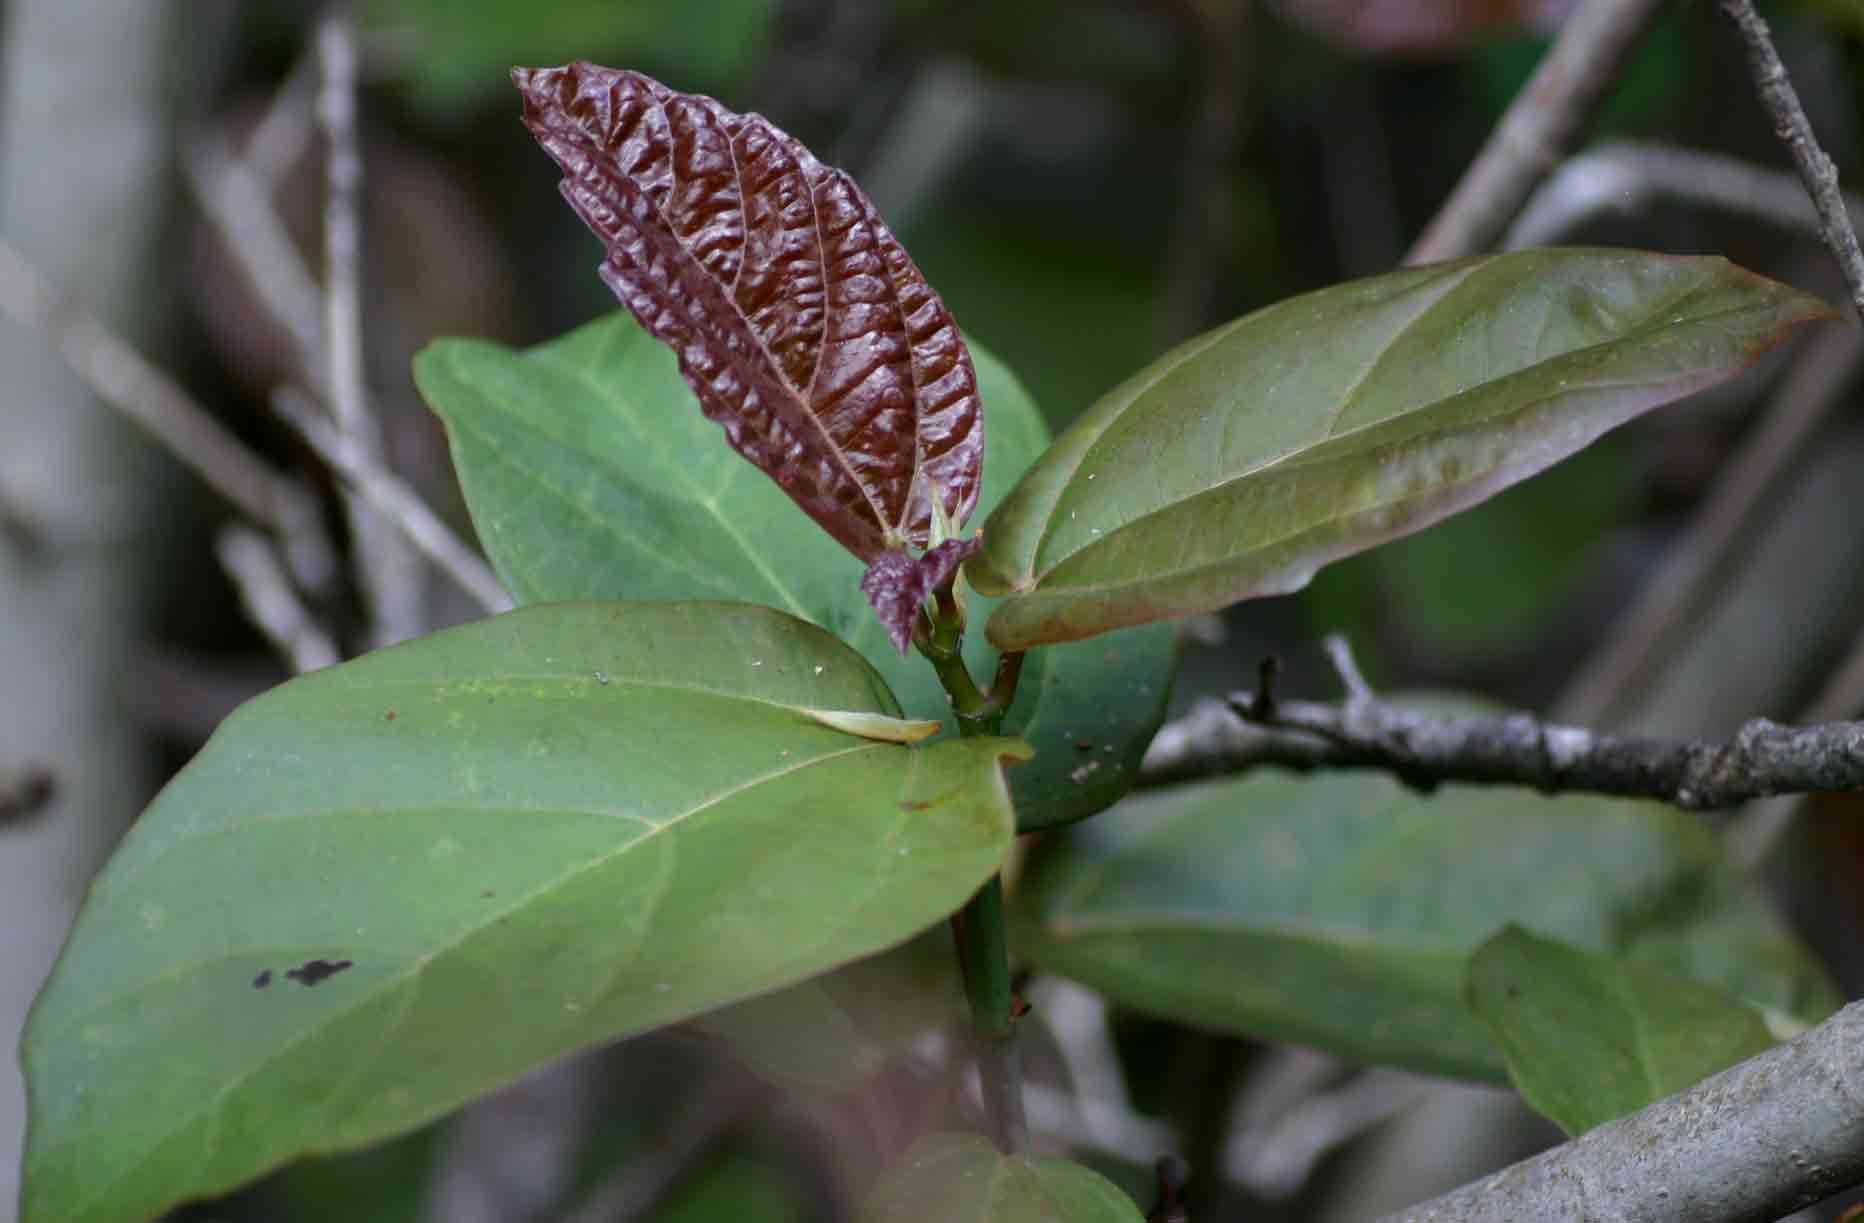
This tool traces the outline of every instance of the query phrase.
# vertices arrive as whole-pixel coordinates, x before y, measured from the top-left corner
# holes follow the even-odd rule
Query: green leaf
[[[1835,1008],[1839,999],[1815,962],[1720,854],[1719,842],[1694,816],[1659,805],[1488,788],[1447,787],[1425,798],[1378,774],[1340,772],[1302,777],[1263,770],[1244,779],[1206,783],[1135,797],[1118,809],[1070,830],[1033,858],[1015,897],[1016,947],[1042,969],[1075,978],[1136,1009],[1199,1026],[1317,1046],[1351,1059],[1501,1081],[1503,1056],[1463,1001],[1464,961],[1485,938],[1509,921],[1726,989],[1757,1006],[1813,1023]]]
[[[967,1134],[934,1134],[919,1141],[873,1192],[860,1214],[861,1223],[1142,1223],[1139,1210],[1121,1190],[1092,1170],[1063,1159],[1002,1155],[983,1137]]]
[[[898,655],[858,586],[864,568],[795,507],[781,490],[729,448],[719,427],[702,416],[670,353],[620,311],[524,353],[474,339],[431,344],[415,361],[415,377],[426,400],[447,423],[454,461],[481,540],[507,587],[521,603],[585,599],[733,599],[769,605],[818,624],[858,649],[880,672],[910,717],[952,720],[945,694],[924,659]],[[1010,773],[1019,822],[1026,829],[1066,822],[1101,810],[1123,794],[1164,711],[1175,652],[1168,628],[1150,628],[1029,656],[1005,730],[1031,742],[1037,758]],[[1037,409],[1006,367],[975,344],[970,347],[985,408],[988,444],[979,512],[989,512],[1050,439]],[[988,678],[995,654],[976,631],[965,648],[973,674]],[[973,599],[972,621],[982,624],[994,603]]]
[[[525,608],[297,679],[241,707],[143,815],[96,883],[28,1026],[23,1053],[32,1104],[23,1217],[28,1223],[140,1221],[185,1198],[224,1191],[293,1156],[347,1149],[405,1130],[565,1052],[775,989],[899,942],[954,910],[1001,865],[1012,823],[998,760],[1024,750],[1009,740],[954,740],[916,749],[845,735],[804,712],[822,707],[898,713],[878,675],[820,629],[750,605],[610,604]]]
[[[1509,1076],[1528,1103],[1573,1135],[1636,1111],[1773,1046],[1774,1039],[1760,1014],[1721,991],[1653,968],[1536,936],[1512,924],[1482,945],[1468,963],[1466,988],[1469,1008],[1485,1024],[1506,1058]]]
[[[1579,249],[1523,252],[1410,269],[1309,294],[1249,315],[1181,346],[1104,397],[1058,440],[986,522],[984,549],[966,567],[979,591],[1009,597],[988,622],[989,639],[1005,650],[1068,640],[1300,588],[1325,563],[1428,526],[1548,466],[1634,416],[1735,374],[1797,324],[1831,314],[1814,299],[1720,260]]]

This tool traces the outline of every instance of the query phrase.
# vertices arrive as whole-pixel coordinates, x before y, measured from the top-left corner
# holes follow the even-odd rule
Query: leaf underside
[[[1507,1074],[1502,1052],[1464,1003],[1463,980],[1467,957],[1496,930],[1510,922],[1723,989],[1759,1007],[1809,1023],[1822,1019],[1839,1001],[1820,967],[1726,860],[1714,835],[1685,811],[1644,803],[1454,785],[1424,797],[1385,777],[1351,772],[1298,777],[1270,770],[1239,780],[1196,784],[1141,796],[1054,839],[1032,858],[1014,899],[1017,946],[1040,969],[1074,978],[1133,1008],[1201,1027],[1316,1046],[1352,1060],[1499,1081]]]
[[[723,426],[731,446],[768,475],[838,542],[870,565],[888,551],[929,545],[936,511],[960,525],[976,505],[985,435],[975,375],[962,338],[950,314],[852,179],[827,166],[761,116],[735,114],[708,97],[678,93],[640,74],[581,62],[555,68],[514,70],[528,128],[564,172],[562,194],[608,249],[600,274],[647,331],[674,349],[705,414]]]
[[[1831,316],[1822,302],[1713,258],[1681,258],[1619,251],[1570,249],[1520,252],[1400,271],[1290,299],[1191,340],[1111,392],[1068,430],[991,515],[967,573],[980,592],[1008,597],[987,626],[992,642],[1007,650],[1066,640],[1299,589],[1321,565],[1433,524],[1556,462],[1645,411],[1730,377],[1802,322]]]
[[[241,707],[143,815],[95,884],[28,1026],[21,1051],[32,1105],[22,1215],[26,1223],[140,1223],[181,1200],[223,1192],[292,1157],[355,1147],[408,1129],[561,1054],[788,985],[902,941],[954,910],[1002,864],[1014,827],[999,758],[1025,753],[1013,740],[953,740],[911,748],[823,725],[822,709],[892,718],[900,711],[870,666],[819,628],[746,604],[546,604],[462,627],[297,679]]]

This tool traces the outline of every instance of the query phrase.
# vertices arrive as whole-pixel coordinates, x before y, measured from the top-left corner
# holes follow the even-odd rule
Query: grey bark
[[[1385,1223],[1565,1223],[1768,1223],[1864,1179],[1864,1003],[1854,1003],[1811,1032],[1577,1139],[1429,1202],[1387,1217]]]
[[[141,635],[148,590],[141,564],[163,526],[161,470],[130,426],[94,401],[38,336],[0,324],[0,368],[6,371],[0,402],[0,496],[12,527],[0,537],[0,769],[28,763],[51,770],[58,787],[54,804],[31,825],[0,831],[0,1039],[9,1050],[94,867],[143,801],[154,779],[137,734],[125,716],[119,688]],[[162,302],[162,290],[143,275],[158,234],[169,163],[170,112],[179,62],[174,26],[185,15],[199,38],[220,18],[220,5],[184,5],[172,0],[13,0],[6,8],[0,67],[0,237],[27,251],[58,284],[78,286],[120,326]],[[14,1218],[24,1111],[23,1089],[11,1056],[0,1070],[0,1222]]]
[[[1444,783],[1526,785],[1549,793],[1574,792],[1657,799],[1692,809],[1715,809],[1785,793],[1837,792],[1864,788],[1864,722],[1839,722],[1796,728],[1754,718],[1726,743],[1617,735],[1546,723],[1531,715],[1484,716],[1428,714],[1359,693],[1338,704],[1282,700],[1263,707],[1254,694],[1240,693],[1228,700],[1228,715],[1205,707],[1161,734],[1145,759],[1146,780],[1156,782],[1273,764],[1304,771],[1321,768],[1369,768],[1389,771],[1414,787],[1427,790]]]

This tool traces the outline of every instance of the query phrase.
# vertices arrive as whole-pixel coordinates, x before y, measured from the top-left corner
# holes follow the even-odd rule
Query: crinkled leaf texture
[[[1063,1159],[1001,1154],[989,1141],[975,1134],[934,1134],[919,1140],[874,1191],[860,1213],[860,1223],[1143,1223],[1135,1204],[1116,1186],[1092,1170]]]
[[[933,544],[936,519],[961,525],[977,502],[985,443],[981,405],[969,353],[953,319],[859,187],[760,116],[734,114],[711,98],[678,93],[639,73],[580,62],[556,68],[514,70],[528,128],[564,172],[562,194],[608,249],[600,274],[647,331],[673,348],[705,415],[722,424],[732,446],[770,477],[835,539],[865,562]]]
[[[1773,1046],[1774,1038],[1760,1013],[1722,991],[1648,966],[1535,935],[1511,925],[1483,944],[1468,963],[1466,990],[1469,1008],[1488,1028],[1505,1057],[1511,1079],[1526,1101],[1573,1136],[1638,1110]]]
[[[954,910],[1003,863],[1013,832],[1000,758],[1025,753],[1013,740],[949,740],[917,749],[841,733],[806,713],[823,708],[898,714],[879,676],[853,652],[815,626],[748,604],[549,604],[462,627],[297,679],[241,707],[143,815],[96,883],[29,1023],[22,1051],[32,1105],[23,1206],[25,1223],[139,1223],[182,1199],[224,1191],[294,1156],[355,1147],[410,1128],[569,1050],[665,1024],[816,974],[901,941]]]
[[[698,411],[671,355],[620,311],[525,352],[478,340],[440,340],[419,354],[413,367],[421,393],[446,423],[456,470],[481,541],[507,587],[520,603],[586,599],[734,599],[770,605],[817,623],[859,650],[881,673],[910,716],[951,720],[948,701],[925,660],[898,656],[857,586],[862,567],[726,447]],[[1159,624],[1030,653],[1005,730],[1031,742],[1038,755],[1009,772],[1019,823],[1026,829],[1064,823],[1103,809],[1125,792],[1164,710],[1175,657],[1170,626]],[[1050,442],[1041,414],[1015,376],[975,342],[971,346],[993,449],[979,504],[987,512]],[[965,657],[974,674],[991,674],[995,655],[979,631],[967,634]],[[994,602],[973,598],[972,624],[985,621]]]
[[[1826,1016],[1839,1000],[1819,966],[1724,857],[1715,835],[1690,814],[1660,805],[1489,788],[1449,787],[1424,797],[1383,776],[1353,772],[1300,776],[1266,770],[1243,779],[1190,785],[1136,798],[1048,843],[1030,861],[1015,897],[1016,946],[1041,969],[1074,978],[1133,1008],[1198,1026],[1316,1046],[1356,1061],[1501,1081],[1507,1072],[1501,1049],[1464,1003],[1465,960],[1496,930],[1511,923],[1726,990],[1761,1009],[1810,1024]]]
[[[1618,424],[1737,373],[1799,324],[1831,315],[1822,302],[1713,258],[1686,258],[1608,250],[1556,249],[1491,256],[1407,270],[1326,289],[1266,308],[1184,344],[1104,397],[1058,440],[986,522],[984,547],[965,570],[985,594],[1011,596],[993,614],[987,632],[1000,649],[1027,648],[1298,589],[1325,563],[1422,529],[1556,462]]]

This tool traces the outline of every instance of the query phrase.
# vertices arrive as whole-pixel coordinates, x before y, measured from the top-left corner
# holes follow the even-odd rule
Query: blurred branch
[[[232,152],[221,139],[206,136],[195,144],[186,159],[187,178],[203,211],[212,222],[247,283],[271,317],[284,329],[293,344],[298,368],[320,394],[325,387],[323,323],[317,282],[272,204],[269,182]]]
[[[1407,256],[1406,263],[1415,265],[1457,258],[1483,251],[1499,239],[1535,185],[1553,169],[1656,12],[1658,0],[1585,0],[1566,22],[1555,43],[1511,105],[1450,196]]]
[[[359,498],[390,522],[422,554],[439,567],[488,612],[495,614],[512,608],[512,600],[483,559],[446,525],[407,483],[359,453],[351,438],[338,432],[306,393],[284,386],[273,397],[274,411],[318,454]]]
[[[353,24],[347,5],[338,0],[318,25],[317,40],[320,81],[318,115],[327,140],[324,224],[324,327],[327,397],[334,423],[360,461],[376,466],[386,465],[381,427],[370,408],[365,380],[361,275],[361,200],[363,165],[356,130],[357,54]],[[371,645],[384,647],[419,635],[426,630],[421,566],[412,563],[405,542],[358,496],[347,498],[358,584],[368,616]]]
[[[1706,1223],[1765,1223],[1864,1179],[1864,1082],[1859,1059],[1864,1046],[1864,1003],[1854,1003],[1800,1038],[1739,1064],[1685,1091],[1451,1193],[1388,1217],[1383,1223],[1560,1223],[1578,1219],[1702,1220]]]
[[[1221,0],[1215,3],[1188,3],[1184,7],[1196,58],[1192,112],[1177,175],[1179,198],[1171,233],[1161,317],[1161,339],[1167,347],[1205,327],[1216,285],[1232,247],[1235,207],[1230,182],[1247,111],[1246,53],[1250,27],[1250,0]]]
[[[1833,328],[1817,333],[1776,390],[1762,420],[1748,434],[1715,483],[1681,539],[1672,546],[1627,613],[1616,620],[1609,635],[1571,683],[1560,705],[1560,716],[1590,725],[1610,718],[1622,695],[1633,690],[1639,677],[1648,675],[1673,637],[1693,623],[1697,611],[1735,559],[1740,541],[1755,518],[1756,509],[1779,485],[1833,410],[1846,400],[1843,394],[1858,373],[1864,346],[1854,328]],[[1842,715],[1822,713],[1807,720],[1825,721]]]
[[[1713,207],[1737,216],[1750,216],[1786,229],[1823,237],[1823,219],[1797,178],[1788,173],[1766,169],[1738,158],[1666,145],[1626,142],[1602,145],[1567,159],[1534,193],[1506,235],[1505,250],[1550,245],[1602,215],[1627,215],[1664,200]],[[1864,199],[1849,194],[1842,198],[1849,212],[1864,216]]]
[[[50,340],[60,357],[97,397],[145,430],[240,513],[281,536],[299,580],[315,588],[333,565],[328,543],[323,537],[311,496],[246,447],[177,384],[83,308],[60,300],[13,246],[0,241],[0,311]]]
[[[318,81],[316,57],[307,53],[296,61],[246,140],[240,158],[244,167],[257,177],[269,194],[308,148],[314,132],[315,93]]]
[[[1796,92],[1775,49],[1767,25],[1756,12],[1751,0],[1721,0],[1722,10],[1734,24],[1745,45],[1759,98],[1774,123],[1775,131],[1788,150],[1820,218],[1822,237],[1836,260],[1850,290],[1855,312],[1864,320],[1864,253],[1847,212],[1834,163],[1819,145]]]
[[[248,617],[292,668],[300,674],[336,664],[342,657],[329,636],[309,613],[293,589],[287,570],[273,544],[257,531],[238,522],[222,527],[216,539],[216,552],[221,565],[238,590]]]
[[[1271,694],[1238,693],[1227,701],[1234,720],[1253,724],[1257,734],[1238,734],[1205,710],[1198,713],[1200,738],[1184,733],[1167,738],[1169,756],[1155,744],[1143,768],[1148,783],[1273,764],[1301,770],[1360,767],[1387,770],[1412,787],[1427,791],[1447,782],[1532,786],[1547,793],[1579,792],[1658,799],[1691,809],[1714,809],[1776,794],[1864,789],[1864,723],[1849,721],[1794,728],[1755,718],[1726,744],[1603,734],[1575,727],[1550,725],[1531,715],[1469,716],[1427,714],[1385,703],[1363,685],[1340,638],[1328,642],[1350,695],[1340,704],[1279,700]]]
[[[43,766],[29,765],[24,767],[0,769],[0,829],[22,826],[44,813],[56,796],[57,785],[55,776]]]

